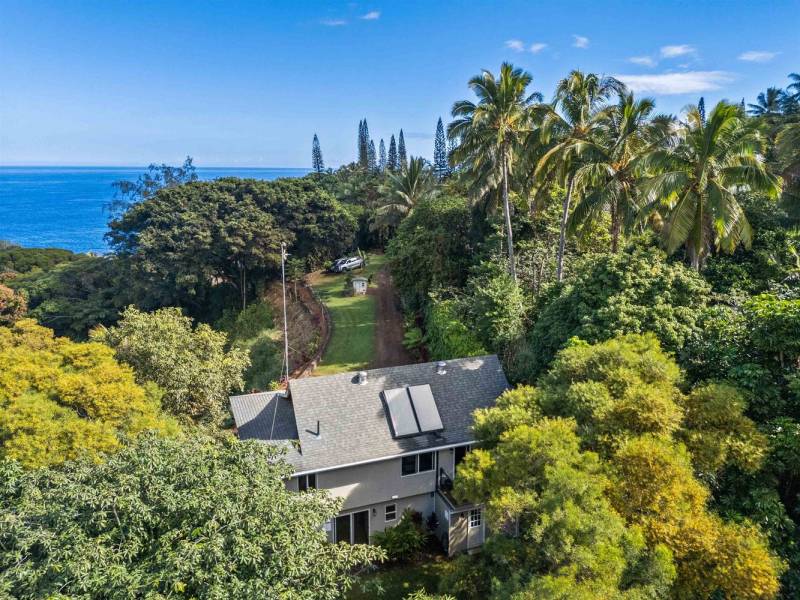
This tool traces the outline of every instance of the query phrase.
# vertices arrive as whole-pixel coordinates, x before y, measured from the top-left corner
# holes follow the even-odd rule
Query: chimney
[[[357,380],[358,384],[363,385],[367,383],[367,372],[365,371],[359,371],[358,373]]]
[[[440,362],[437,362],[437,374],[442,375],[446,374],[446,362],[442,361],[438,361]]]

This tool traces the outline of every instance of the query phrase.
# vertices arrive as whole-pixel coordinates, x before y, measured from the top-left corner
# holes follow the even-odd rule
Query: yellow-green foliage
[[[685,410],[685,427],[681,432],[680,436],[691,452],[695,469],[701,473],[711,475],[721,470],[724,465],[732,463],[748,472],[754,472],[762,465],[767,445],[766,437],[759,431],[754,423],[743,414],[746,407],[742,394],[738,389],[729,385],[713,383],[695,389],[686,397]]]
[[[661,564],[657,594],[643,597],[662,597],[665,589],[675,598],[698,599],[720,594],[724,598],[768,599],[777,596],[783,564],[771,553],[766,539],[754,525],[726,523],[709,508],[710,493],[703,481],[712,481],[728,464],[753,473],[761,466],[766,450],[766,438],[744,414],[746,407],[740,391],[728,385],[712,382],[683,393],[681,371],[653,335],[628,335],[592,345],[576,340],[560,352],[537,388],[523,386],[504,394],[494,407],[475,413],[475,435],[483,445],[471,453],[459,468],[456,490],[466,498],[487,502],[489,522],[498,528],[519,518],[524,553],[540,552],[545,538],[528,528],[549,491],[546,487],[561,472],[553,501],[542,513],[552,527],[560,514],[572,514],[577,498],[587,501],[587,490],[594,488],[590,501],[595,508],[567,527],[573,544],[577,532],[599,527],[605,533],[618,526],[613,517],[622,516],[628,536],[641,531],[653,561],[659,552],[667,552],[671,559]],[[534,598],[563,597],[610,597],[593,588],[564,587],[563,571],[553,580],[551,571],[531,589]],[[666,566],[673,561],[678,574],[673,584]],[[576,495],[563,494],[574,486],[583,491]],[[615,581],[612,569],[600,579]],[[600,511],[603,501],[610,501],[612,509]],[[535,547],[526,543],[526,535],[536,542]]]
[[[662,544],[671,550],[676,561],[679,576],[672,594],[678,598],[707,598],[720,590],[726,598],[761,599],[775,598],[779,589],[779,577],[784,567],[770,552],[765,537],[754,526],[725,523],[705,507],[710,492],[693,476],[690,455],[683,446],[654,436],[644,436],[624,442],[611,462],[615,478],[609,494],[616,509],[628,522],[642,527],[649,544]]]
[[[52,331],[38,325],[33,320],[23,319],[8,327],[0,327],[0,456],[14,459],[31,468],[57,464],[85,453],[95,456],[116,450],[121,445],[121,435],[133,435],[152,429],[167,433],[177,432],[177,426],[170,420],[163,417],[160,410],[160,393],[155,386],[142,387],[135,383],[132,370],[114,360],[113,350],[99,343],[76,343],[64,338],[56,338]]]
[[[540,386],[540,403],[544,413],[561,416],[571,416],[577,420],[582,438],[601,449],[612,447],[625,437],[649,433],[668,436],[679,428],[683,415],[683,397],[678,387],[681,377],[680,368],[661,348],[657,339],[653,334],[621,336],[608,341],[592,345],[576,341],[559,353],[549,372],[542,380]]]

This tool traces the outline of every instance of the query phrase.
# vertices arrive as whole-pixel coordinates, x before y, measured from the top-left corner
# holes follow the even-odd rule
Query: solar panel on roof
[[[410,386],[408,390],[417,419],[421,433],[442,430],[443,426],[430,386],[430,385],[422,385]]]
[[[396,437],[415,435],[419,433],[419,428],[411,404],[410,398],[406,388],[395,388],[383,392],[385,398],[394,432]]]

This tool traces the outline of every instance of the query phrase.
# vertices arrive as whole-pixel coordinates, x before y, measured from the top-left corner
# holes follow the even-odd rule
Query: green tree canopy
[[[26,467],[38,467],[58,464],[85,454],[95,461],[103,454],[118,450],[124,438],[152,429],[164,434],[177,433],[176,423],[162,415],[159,404],[160,392],[153,384],[142,386],[136,384],[131,368],[118,364],[111,349],[99,343],[76,343],[64,338],[56,338],[52,331],[38,325],[30,319],[23,319],[8,327],[0,327],[0,457],[15,459]]]
[[[381,556],[375,547],[328,543],[321,525],[339,512],[341,502],[322,491],[292,493],[284,486],[291,469],[280,460],[280,450],[257,442],[218,441],[199,435],[181,439],[162,439],[147,435],[98,466],[86,460],[68,464],[61,470],[22,471],[15,462],[0,463],[0,592],[19,599],[54,598],[244,598],[335,599],[348,587],[353,569]]]
[[[247,353],[236,348],[226,351],[227,336],[204,324],[192,328],[192,319],[184,316],[178,308],[164,308],[151,313],[142,312],[134,307],[128,307],[115,327],[95,329],[91,335],[93,340],[105,343],[113,349],[118,359],[132,367],[139,383],[154,382],[164,390],[162,406],[176,416],[184,416],[200,422],[219,422],[226,411],[229,393],[234,390],[241,390],[244,383],[243,374],[250,363]]]
[[[488,545],[484,550],[496,570],[484,574],[487,580],[493,577],[499,579],[489,598],[623,598],[625,592],[634,597],[666,598],[675,573],[670,554],[664,547],[655,546],[652,552],[647,550],[641,533],[636,528],[628,528],[604,495],[608,484],[597,454],[581,451],[574,421],[566,419],[543,419],[527,424],[516,424],[504,431],[494,449],[472,451],[459,468],[456,480],[456,492],[463,497],[486,502],[487,515],[495,536],[506,536],[502,531],[513,532],[511,536]]]
[[[578,337],[588,342],[602,341],[620,334],[654,332],[664,348],[671,351],[680,349],[695,329],[700,310],[707,302],[709,287],[699,276],[681,265],[667,262],[663,253],[653,248],[637,248],[630,252],[589,256],[576,265],[574,275],[562,285],[554,288],[549,297],[541,301],[537,319],[528,334],[527,349],[521,353],[513,371],[520,380],[531,381],[548,365],[557,351],[572,337]]]
[[[98,324],[110,324],[117,320],[119,311],[136,299],[143,306],[148,307],[148,299],[136,297],[139,290],[130,277],[127,260],[111,256],[102,257],[80,256],[74,260],[57,264],[51,268],[43,270],[35,269],[11,279],[8,283],[9,287],[24,292],[28,300],[29,315],[43,325],[52,329],[59,335],[66,335],[74,339],[84,339],[91,328]]]
[[[764,535],[747,521],[735,525],[724,521],[709,508],[710,492],[698,475],[710,481],[726,464],[753,472],[761,466],[766,451],[766,438],[743,416],[744,403],[733,387],[711,384],[693,389],[687,397],[680,388],[681,373],[674,360],[662,351],[654,335],[628,335],[592,345],[575,341],[555,357],[551,371],[541,378],[537,387],[522,387],[501,395],[496,407],[476,411],[475,436],[484,443],[458,468],[457,489],[465,498],[488,501],[490,517],[497,525],[520,522],[521,530],[511,546],[525,542],[525,525],[529,510],[547,496],[542,488],[559,464],[538,446],[557,455],[570,457],[564,480],[553,486],[562,496],[544,512],[538,533],[556,524],[561,515],[581,514],[572,512],[583,506],[598,510],[609,505],[607,516],[586,509],[584,515],[568,522],[572,526],[585,523],[586,531],[599,522],[604,536],[619,528],[620,535],[641,536],[652,561],[665,552],[674,559],[678,578],[665,584],[673,597],[705,599],[718,592],[722,597],[775,598],[783,566],[771,551]],[[625,572],[624,562],[599,577],[603,585],[619,586],[618,572]],[[579,495],[593,489],[588,475],[594,473],[595,494],[591,500]],[[595,597],[615,597],[611,592],[593,591]],[[573,597],[572,587],[553,588],[571,590],[555,597]],[[505,578],[521,577],[514,567]],[[544,537],[533,538],[537,551]],[[574,496],[563,496],[575,484]],[[575,532],[568,539],[585,540]],[[550,592],[529,597],[551,597]]]
[[[387,248],[387,252],[394,280],[406,305],[417,310],[426,304],[429,292],[441,287],[461,287],[465,282],[473,250],[470,237],[472,222],[472,215],[465,199],[457,196],[439,196],[435,199],[420,202],[410,216],[404,220]]]

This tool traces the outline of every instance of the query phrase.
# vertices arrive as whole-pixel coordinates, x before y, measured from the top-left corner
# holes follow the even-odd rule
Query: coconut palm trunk
[[[508,188],[508,179],[507,158],[504,151],[503,155],[502,166],[503,188],[503,205],[507,238],[508,258],[508,268],[512,279],[516,282],[516,274],[514,252],[513,237]]]
[[[619,244],[619,239],[621,230],[620,215],[620,210],[619,203],[615,201],[611,207],[611,252],[615,254],[618,252]]]
[[[557,260],[557,281],[561,282],[563,278],[563,264],[565,252],[566,238],[566,232],[574,180],[572,177],[570,177],[566,195],[563,204],[562,216],[561,218],[559,244]]]

